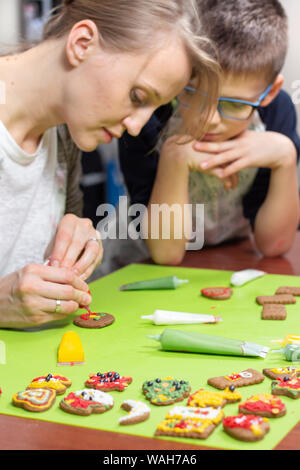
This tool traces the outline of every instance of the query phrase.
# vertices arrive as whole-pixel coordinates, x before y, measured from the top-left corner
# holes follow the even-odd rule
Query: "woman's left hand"
[[[63,267],[71,269],[76,274],[85,280],[91,275],[98,264],[102,261],[103,251],[100,233],[94,228],[90,219],[84,218],[80,218],[72,214],[66,214],[59,223],[55,240],[54,247],[49,264],[56,267]]]

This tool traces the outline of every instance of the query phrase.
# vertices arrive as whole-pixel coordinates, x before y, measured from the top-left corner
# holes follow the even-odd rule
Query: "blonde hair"
[[[220,71],[216,59],[216,54],[210,42],[203,34],[196,0],[65,0],[62,6],[54,9],[51,17],[44,27],[43,40],[60,38],[67,34],[77,22],[86,19],[92,20],[97,27],[103,44],[107,49],[123,52],[132,52],[158,47],[158,39],[154,36],[175,32],[177,38],[182,40],[192,65],[193,76],[196,80],[196,88],[202,91],[205,97],[201,127],[207,122],[211,111],[217,100],[219,88],[219,77]],[[192,108],[185,122],[184,133],[188,133],[190,127],[189,122],[194,122],[194,112]],[[202,134],[205,129],[198,129],[197,133]],[[199,138],[199,135],[193,137]]]

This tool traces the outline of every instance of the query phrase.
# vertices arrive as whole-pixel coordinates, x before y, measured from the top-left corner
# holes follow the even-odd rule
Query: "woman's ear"
[[[99,33],[97,28],[94,22],[90,20],[84,20],[75,24],[72,29],[68,35],[66,46],[66,51],[67,59],[70,65],[74,67],[78,66],[82,62],[86,59],[93,49],[99,46]]]
[[[270,104],[276,97],[279,93],[282,87],[284,82],[284,78],[283,75],[279,74],[278,74],[275,79],[273,83],[272,87],[268,94],[261,103],[260,106],[264,107]]]

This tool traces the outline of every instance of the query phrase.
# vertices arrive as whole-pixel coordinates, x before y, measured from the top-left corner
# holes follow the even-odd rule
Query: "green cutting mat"
[[[254,302],[257,295],[272,295],[280,285],[300,285],[299,276],[268,275],[235,289],[231,300],[219,301],[203,298],[200,294],[200,289],[209,286],[229,286],[231,272],[210,270],[138,265],[130,265],[90,285],[93,298],[92,310],[112,313],[116,319],[114,324],[101,330],[90,330],[78,328],[71,323],[64,327],[36,332],[0,331],[0,339],[6,343],[6,365],[0,365],[0,385],[3,391],[0,401],[0,413],[17,416],[97,429],[149,437],[153,437],[157,425],[164,417],[169,407],[151,405],[151,415],[148,421],[131,426],[119,426],[118,419],[126,414],[120,407],[124,399],[143,399],[141,385],[146,380],[169,376],[190,381],[193,392],[200,388],[216,390],[206,384],[209,377],[235,373],[250,367],[261,371],[264,367],[277,367],[289,365],[280,354],[268,354],[267,359],[194,354],[161,351],[159,343],[146,337],[162,332],[165,326],[156,326],[146,320],[142,320],[140,316],[152,314],[155,309],[161,309],[220,315],[224,321],[218,324],[194,325],[176,325],[171,328],[245,340],[271,346],[270,340],[281,338],[286,334],[299,334],[300,299],[296,304],[287,306],[287,319],[283,321],[261,321],[261,307]],[[69,390],[75,391],[83,388],[89,373],[117,370],[122,375],[132,375],[133,383],[123,392],[112,392],[115,402],[114,408],[105,414],[82,417],[66,413],[59,408],[59,397],[52,409],[37,415],[15,407],[10,403],[13,393],[24,389],[34,377],[50,373],[59,373],[71,379],[73,384]],[[282,397],[288,409],[286,416],[270,421],[271,429],[264,439],[257,443],[242,443],[225,434],[220,425],[206,441],[178,438],[159,438],[226,449],[272,449],[298,422],[300,415],[300,400]],[[64,332],[74,330],[79,334],[85,351],[86,364],[77,366],[57,366],[57,350]],[[118,291],[121,284],[171,275],[191,281],[175,290],[155,291]],[[270,393],[271,380],[266,378],[262,384],[239,388],[244,399],[256,393]],[[237,414],[238,409],[237,403],[224,407],[225,415]]]

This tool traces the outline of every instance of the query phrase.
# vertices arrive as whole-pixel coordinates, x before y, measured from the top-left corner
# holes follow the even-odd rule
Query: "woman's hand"
[[[101,262],[103,255],[103,251],[100,233],[94,229],[91,221],[86,218],[80,218],[72,214],[66,214],[60,222],[58,227],[53,251],[50,260],[50,266],[67,268],[71,270],[82,279],[85,280],[90,276],[96,267]]]
[[[58,268],[36,264],[31,264],[16,272],[11,274],[0,280],[0,327],[21,328],[26,328],[39,325],[56,320],[64,318],[77,311],[80,305],[89,305],[91,302],[88,285],[73,272],[65,268]]]

